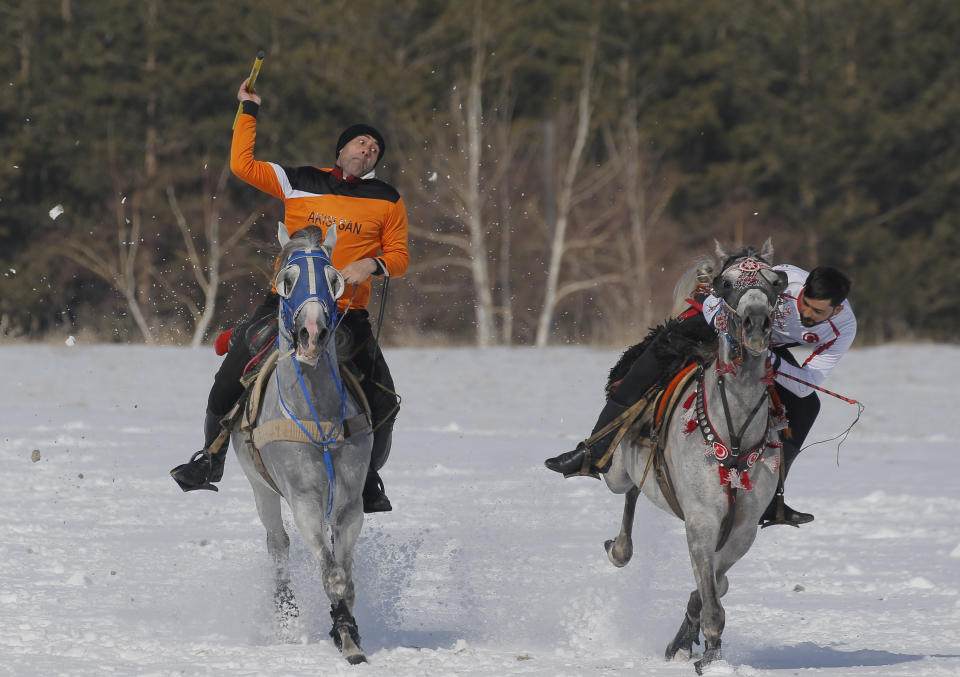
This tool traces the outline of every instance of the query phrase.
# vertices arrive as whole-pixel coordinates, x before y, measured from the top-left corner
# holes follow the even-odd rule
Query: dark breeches
[[[209,394],[207,409],[209,413],[222,417],[229,413],[241,395],[244,389],[240,382],[243,371],[252,358],[246,334],[250,326],[268,315],[276,316],[279,311],[279,295],[270,292],[265,298],[263,302],[246,321],[237,326],[232,334],[229,349],[214,379],[214,383]]]
[[[351,334],[353,347],[350,361],[361,375],[361,387],[371,407],[372,423],[375,428],[370,470],[378,471],[386,462],[390,452],[392,432],[398,411],[399,400],[389,368],[378,345],[374,340],[368,312],[362,309],[348,311],[343,318],[340,331],[346,330]]]
[[[689,317],[672,320],[645,341],[647,344],[613,391],[611,399],[624,406],[630,406],[639,400],[650,388],[659,383],[665,385],[679,370],[693,359],[700,359],[704,353],[715,353],[717,338],[715,331],[708,325],[700,312]]]
[[[816,420],[820,410],[820,400],[815,392],[805,397],[799,397],[777,382],[774,387],[784,406],[789,423],[790,439],[799,450]],[[798,362],[787,347],[779,347],[771,349],[784,360],[794,366],[800,367]]]

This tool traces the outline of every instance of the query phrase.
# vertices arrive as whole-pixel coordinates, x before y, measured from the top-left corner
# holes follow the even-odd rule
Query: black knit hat
[[[370,125],[362,124],[355,124],[347,128],[339,137],[336,147],[336,157],[339,157],[339,153],[345,145],[354,139],[359,136],[368,135],[375,139],[379,147],[379,152],[374,166],[383,158],[386,149],[384,140],[379,131]]]

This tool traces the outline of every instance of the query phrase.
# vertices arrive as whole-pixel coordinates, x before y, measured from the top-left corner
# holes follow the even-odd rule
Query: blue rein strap
[[[330,445],[336,442],[342,431],[346,414],[346,399],[344,386],[330,356],[328,343],[324,348],[324,354],[340,400],[340,418],[327,434],[323,434],[323,429],[307,389],[300,366],[294,354],[289,355],[293,361],[302,392],[309,408],[311,416],[320,434],[318,439],[311,434],[293,413],[283,398],[279,380],[279,370],[276,374],[279,400],[285,412],[311,442],[321,448],[329,480],[330,489],[326,517],[329,521],[334,504],[336,476],[330,453]],[[322,299],[320,294],[312,290],[304,297],[298,294],[298,299],[303,298],[296,309],[289,303],[287,298],[281,297],[281,311],[284,327],[291,338],[291,344],[295,345],[295,323],[297,311],[310,299],[315,299],[327,308],[327,303]],[[327,341],[334,340],[337,329],[345,314],[339,314],[336,300],[331,298],[327,326],[334,326]],[[287,259],[286,266],[307,259],[319,259],[329,266],[329,257],[319,252],[301,252]],[[280,338],[278,334],[277,340],[279,348]]]
[[[316,439],[303,425],[290,409],[283,398],[279,380],[279,371],[276,375],[279,401],[288,415],[310,441],[321,448],[329,478],[330,488],[326,518],[330,517],[334,503],[335,472],[329,450],[330,444],[336,441],[343,429],[343,423],[346,417],[346,403],[343,385],[328,355],[327,360],[340,400],[340,419],[325,436],[321,433],[323,429],[307,390],[299,364],[292,353],[289,358],[293,361],[300,385],[314,422],[321,434],[320,439]]]

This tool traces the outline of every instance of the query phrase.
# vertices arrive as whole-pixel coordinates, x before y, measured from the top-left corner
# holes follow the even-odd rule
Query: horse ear
[[[772,237],[768,237],[762,246],[760,256],[763,260],[770,264],[774,263],[773,262],[774,248],[772,242]]]
[[[719,241],[715,238],[715,253],[719,261],[723,262],[728,256],[726,252],[723,248]]]
[[[328,255],[331,254],[335,246],[337,239],[337,230],[335,226],[331,225],[327,229],[322,246],[327,250]]]
[[[278,239],[280,243],[281,247],[286,245],[290,240],[289,234],[285,225],[282,221],[278,221]]]

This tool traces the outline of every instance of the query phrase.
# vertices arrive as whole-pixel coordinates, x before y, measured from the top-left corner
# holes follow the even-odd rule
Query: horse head
[[[714,294],[723,301],[722,318],[724,325],[717,324],[727,335],[735,347],[742,347],[755,356],[763,354],[769,346],[773,316],[777,308],[779,295],[787,286],[786,272],[772,270],[773,245],[769,237],[759,251],[754,247],[746,247],[727,253],[717,242],[716,253],[721,262],[720,272],[714,279],[712,285]]]
[[[283,246],[280,256],[282,264],[275,281],[275,287],[281,299],[281,333],[292,346],[297,360],[313,366],[326,349],[326,343],[337,322],[337,300],[343,293],[345,285],[342,275],[333,266],[330,259],[336,240],[336,228],[330,227],[321,243],[322,229],[315,227],[307,227],[297,232],[294,237],[289,238],[281,224],[281,242]]]

